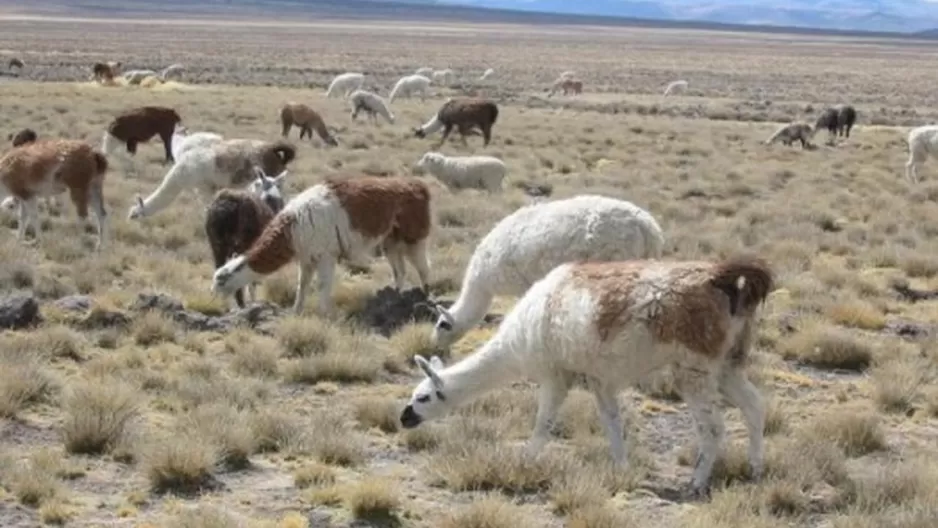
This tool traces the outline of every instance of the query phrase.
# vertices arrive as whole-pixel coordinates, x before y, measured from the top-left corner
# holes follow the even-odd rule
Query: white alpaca
[[[400,291],[404,286],[405,257],[417,271],[422,288],[427,289],[429,277],[429,261],[427,255],[427,244],[431,229],[430,191],[424,182],[406,177],[361,177],[342,180],[328,180],[307,189],[292,199],[267,225],[259,237],[245,254],[231,259],[214,273],[212,291],[230,295],[253,282],[280,269],[295,258],[300,268],[293,309],[296,314],[301,314],[314,268],[319,282],[319,314],[328,315],[332,310],[331,294],[335,267],[338,262],[344,261],[367,268],[369,256],[380,244],[391,266],[396,287]]]
[[[628,466],[617,393],[671,366],[676,385],[696,422],[699,453],[689,489],[696,496],[708,495],[712,469],[723,445],[725,427],[720,405],[722,396],[741,410],[749,435],[749,463],[754,480],[763,473],[765,408],[760,391],[746,378],[745,369],[757,325],[756,312],[773,288],[772,271],[761,259],[738,258],[717,262],[648,260],[567,263],[557,267],[532,286],[506,316],[495,335],[475,353],[444,369],[436,355],[429,362],[419,355],[414,358],[427,377],[416,386],[399,419],[405,428],[415,428],[425,421],[444,416],[489,391],[523,377],[539,384],[535,424],[527,446],[527,455],[537,455],[546,444],[559,409],[573,384],[582,384],[594,394],[614,462],[622,469]]]
[[[431,80],[424,76],[415,74],[402,77],[394,86],[388,98],[388,104],[393,103],[393,100],[398,97],[409,97],[419,93],[422,101],[425,99]]]
[[[372,92],[361,90],[356,90],[349,97],[353,109],[351,113],[351,117],[354,121],[360,112],[364,111],[377,123],[377,116],[380,115],[386,119],[389,123],[393,124],[395,120],[394,114],[390,111],[384,99]]]
[[[143,200],[138,194],[128,214],[128,219],[139,219],[151,216],[165,208],[185,189],[192,188],[205,205],[216,192],[224,188],[242,188],[254,180],[258,166],[267,174],[280,174],[284,172],[287,164],[295,157],[295,147],[281,141],[273,142],[244,139],[230,139],[185,149],[164,177],[159,187]]]
[[[447,86],[451,85],[455,76],[453,70],[449,69],[445,69],[432,72],[432,79],[433,83],[438,84],[443,86]]]
[[[330,84],[326,93],[326,97],[332,97],[340,94],[345,98],[353,91],[361,88],[364,80],[364,74],[356,72],[347,72],[336,76]]]
[[[428,171],[439,180],[452,190],[471,188],[482,189],[491,192],[501,191],[503,181],[507,171],[505,163],[496,157],[480,155],[466,156],[447,156],[438,152],[432,151],[424,154],[420,160],[416,163],[416,167]]]
[[[220,142],[224,139],[222,136],[216,133],[208,132],[190,132],[183,125],[177,124],[174,130],[172,141],[172,152],[174,160],[179,160],[182,154],[186,151],[193,148],[201,147]]]
[[[433,330],[432,339],[437,346],[447,347],[456,342],[482,319],[496,295],[519,296],[552,269],[562,263],[579,260],[605,261],[661,257],[665,242],[664,233],[651,213],[630,202],[597,195],[581,195],[576,197],[525,206],[499,221],[477,245],[466,269],[458,299],[447,309],[437,306],[440,316]]]
[[[491,68],[488,68],[488,69],[484,71],[482,75],[480,76],[479,80],[486,80],[493,76],[495,72],[495,70]]]
[[[670,95],[675,92],[679,89],[686,89],[688,85],[688,82],[684,80],[679,80],[668,84],[665,90],[663,95],[666,96]]]
[[[562,80],[565,79],[572,79],[576,76],[574,71],[569,70],[563,72],[559,75],[558,79]]]
[[[149,76],[158,76],[157,71],[146,69],[139,69],[137,70],[129,70],[124,72],[122,76],[128,85],[139,85],[143,79]]]
[[[918,166],[924,163],[930,157],[938,157],[938,125],[925,125],[911,129],[907,137],[909,156],[906,166],[905,178],[911,183],[916,183],[919,181],[918,176]]]
[[[430,67],[421,67],[421,68],[416,69],[415,74],[427,77],[431,76],[434,70]]]

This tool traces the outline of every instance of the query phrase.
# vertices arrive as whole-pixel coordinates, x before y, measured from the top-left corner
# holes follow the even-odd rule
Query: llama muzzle
[[[412,405],[407,405],[404,409],[400,417],[400,421],[403,427],[409,429],[417,427],[423,420],[413,409]]]

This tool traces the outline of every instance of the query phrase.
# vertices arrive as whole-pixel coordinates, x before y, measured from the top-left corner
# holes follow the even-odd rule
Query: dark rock
[[[89,310],[93,301],[87,296],[83,295],[71,295],[59,299],[53,302],[54,306],[62,310],[80,312]]]
[[[155,309],[164,312],[182,311],[184,308],[181,302],[164,294],[147,294],[141,293],[135,302],[130,308],[135,311],[151,310]]]
[[[283,313],[282,309],[275,305],[268,303],[254,303],[241,309],[218,316],[211,316],[191,310],[186,310],[181,302],[169,296],[162,294],[139,294],[137,300],[131,308],[137,311],[156,310],[165,314],[182,327],[191,331],[226,332],[238,326],[245,326],[254,328],[279,318]]]
[[[428,298],[425,292],[419,288],[398,292],[393,286],[387,286],[379,291],[367,301],[362,309],[351,314],[350,318],[354,319],[368,327],[387,337],[400,327],[412,322],[434,322],[438,314],[427,304]]]
[[[78,327],[84,330],[94,330],[110,328],[123,328],[128,327],[131,323],[131,318],[122,312],[96,308],[90,311],[82,320],[77,323]]]
[[[900,337],[904,337],[916,339],[928,337],[936,332],[934,325],[929,325],[914,321],[893,319],[889,321],[883,329],[884,332],[893,334]]]
[[[891,284],[892,289],[904,300],[914,303],[919,301],[930,300],[938,298],[938,290],[918,290],[911,287],[905,282],[901,281],[897,281]]]
[[[0,298],[0,329],[20,329],[34,326],[42,322],[42,318],[39,312],[39,304],[35,297],[28,295],[17,295]]]

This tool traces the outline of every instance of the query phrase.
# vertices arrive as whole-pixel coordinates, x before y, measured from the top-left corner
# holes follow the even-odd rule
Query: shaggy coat
[[[175,128],[181,121],[179,114],[172,108],[153,106],[145,106],[126,111],[111,121],[104,135],[103,146],[102,150],[109,156],[116,151],[118,143],[124,143],[129,154],[135,155],[138,143],[147,142],[153,137],[158,135],[164,144],[166,162],[174,162],[172,147],[172,140]]]
[[[77,140],[56,139],[31,142],[15,148],[0,159],[0,191],[13,197],[19,207],[19,224],[16,238],[24,241],[28,227],[33,226],[35,240],[39,238],[39,227],[37,201],[38,197],[50,197],[67,191],[83,224],[87,219],[89,205],[94,209],[98,226],[98,248],[103,247],[106,239],[106,213],[103,194],[103,185],[108,165],[107,158],[86,142]]]
[[[280,111],[280,118],[282,126],[282,136],[287,137],[294,124],[300,128],[300,140],[306,135],[311,139],[314,128],[321,139],[330,146],[338,146],[336,139],[331,135],[320,114],[307,105],[293,102],[289,102],[282,107]]]
[[[348,97],[351,92],[358,89],[362,86],[364,79],[364,74],[357,72],[347,72],[336,76],[330,84],[326,93],[326,97],[332,97],[340,94],[344,97]]]
[[[496,157],[479,155],[469,156],[447,156],[438,152],[428,152],[417,162],[416,167],[428,171],[452,191],[468,188],[482,189],[491,192],[497,192],[502,190],[503,181],[507,171],[505,163]]]
[[[443,134],[438,146],[442,146],[454,127],[459,130],[463,143],[466,144],[466,137],[472,129],[477,127],[481,130],[484,140],[484,147],[490,143],[492,128],[497,119],[499,112],[497,104],[491,100],[476,98],[451,98],[445,102],[434,117],[421,127],[415,129],[415,137],[424,138],[443,127]]]
[[[397,97],[410,97],[419,92],[422,101],[426,99],[427,92],[431,83],[431,78],[415,74],[402,77],[397,82],[391,91],[388,98],[388,103],[391,104]]]
[[[856,120],[856,111],[852,106],[843,104],[825,109],[817,119],[814,126],[815,130],[827,129],[831,139],[837,136],[845,137],[849,138],[850,132]]]
[[[12,146],[15,147],[36,141],[38,137],[37,133],[33,130],[29,128],[25,128],[15,134],[11,134],[8,136],[8,140],[12,141]]]
[[[293,309],[298,314],[302,312],[310,280],[315,269],[319,283],[319,312],[326,315],[332,311],[331,295],[335,266],[339,261],[365,268],[373,251],[380,245],[392,268],[396,288],[404,287],[405,259],[416,269],[422,288],[427,289],[429,277],[427,242],[432,229],[430,193],[425,182],[405,177],[375,177],[367,176],[343,180],[330,180],[309,188],[289,201],[282,211],[267,225],[260,237],[244,255],[232,259],[216,272],[213,278],[213,291],[230,294],[263,276],[276,272],[295,258],[299,268],[298,282]]]
[[[917,167],[921,165],[930,157],[938,157],[938,125],[925,125],[911,129],[907,137],[907,141],[909,153],[909,157],[905,167],[905,178],[911,183],[917,183],[919,180]]]
[[[138,194],[128,216],[129,220],[150,216],[168,206],[182,190],[193,187],[201,199],[206,200],[223,188],[240,188],[252,182],[256,177],[258,167],[266,174],[281,174],[295,157],[296,151],[295,147],[283,141],[271,142],[247,139],[229,139],[187,149],[164,177],[160,186],[144,200]]]
[[[789,146],[796,140],[800,141],[803,149],[810,146],[810,140],[814,135],[816,130],[811,125],[806,123],[797,122],[781,126],[775,133],[764,142],[765,146],[780,140],[784,145]]]
[[[376,122],[379,114],[385,118],[389,123],[393,124],[395,120],[394,114],[390,111],[384,99],[374,93],[362,90],[356,90],[349,97],[353,107],[351,114],[351,119],[356,120],[359,113],[364,112],[368,114]]]
[[[437,306],[440,316],[433,330],[432,339],[437,346],[446,347],[451,345],[482,320],[495,296],[520,296],[553,268],[563,263],[578,260],[605,261],[661,257],[666,239],[662,229],[650,213],[630,202],[597,195],[582,195],[576,197],[527,206],[519,209],[496,224],[477,245],[466,269],[458,299],[447,309]]]
[[[247,190],[223,189],[216,194],[207,211],[204,229],[213,254],[215,269],[222,267],[226,261],[247,251],[260,235],[265,227],[284,206],[284,201],[281,193],[282,177],[272,178],[260,174]],[[245,307],[243,290],[239,289],[234,294],[237,305],[241,308]],[[253,282],[248,288],[252,302],[255,298]]]
[[[446,368],[436,356],[430,362],[417,355],[415,359],[427,377],[417,385],[399,420],[406,429],[448,414],[487,392],[523,377],[539,383],[538,406],[534,428],[527,447],[529,454],[537,454],[547,442],[558,411],[573,384],[582,384],[594,394],[614,462],[622,466],[627,460],[617,393],[670,366],[677,386],[697,424],[699,454],[690,485],[693,495],[707,495],[712,469],[722,446],[725,426],[719,405],[723,397],[740,409],[749,434],[749,460],[753,477],[758,480],[763,471],[765,410],[760,392],[746,377],[745,368],[756,328],[756,311],[774,287],[772,271],[762,259],[738,258],[715,262],[643,260],[604,262],[573,262],[560,265],[534,284],[506,315],[495,335],[473,354]]]

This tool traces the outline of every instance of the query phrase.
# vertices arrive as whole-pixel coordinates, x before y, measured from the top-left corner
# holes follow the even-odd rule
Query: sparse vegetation
[[[936,515],[933,424],[938,415],[938,353],[933,345],[938,299],[911,303],[893,291],[894,280],[924,291],[938,289],[938,189],[926,164],[917,188],[902,182],[904,127],[938,120],[938,106],[921,62],[928,46],[879,40],[857,45],[826,37],[794,37],[786,47],[759,34],[718,34],[524,28],[510,34],[422,28],[420,40],[395,23],[265,27],[223,23],[211,26],[135,25],[132,31],[108,24],[0,21],[0,50],[31,50],[21,77],[3,83],[6,134],[30,126],[41,136],[83,138],[97,145],[107,121],[120,110],[149,103],[177,107],[188,128],[244,138],[278,139],[277,111],[288,99],[311,105],[335,130],[340,146],[326,149],[300,140],[285,190],[291,196],[333,174],[407,174],[434,142],[409,136],[447,96],[475,93],[501,101],[490,153],[507,162],[510,181],[498,195],[431,185],[438,228],[430,240],[433,298],[454,299],[474,245],[500,218],[531,201],[524,189],[548,190],[557,198],[592,192],[627,199],[651,211],[666,231],[668,257],[712,258],[744,250],[763,254],[778,272],[779,288],[768,298],[752,351],[751,374],[766,394],[766,469],[761,482],[750,482],[739,412],[726,412],[728,440],[709,502],[682,506],[676,498],[694,459],[693,425],[667,371],[620,395],[630,468],[613,469],[593,396],[578,386],[561,409],[550,446],[535,460],[522,455],[537,408],[535,387],[522,381],[488,394],[445,420],[402,431],[398,416],[417,375],[413,354],[460,358],[492,336],[491,323],[472,330],[451,350],[432,350],[429,320],[411,322],[384,338],[353,317],[392,276],[386,260],[376,257],[368,270],[337,268],[334,318],[308,312],[219,332],[199,322],[227,309],[209,290],[213,266],[202,228],[202,202],[186,191],[166,211],[137,223],[125,220],[135,194],[152,192],[167,170],[159,141],[141,145],[134,161],[113,155],[105,189],[113,243],[101,255],[90,252],[95,236],[76,227],[72,205],[40,211],[43,240],[26,249],[10,235],[0,237],[0,291],[31,290],[40,301],[44,320],[39,326],[0,333],[0,525],[54,524],[216,527],[311,528],[325,515],[339,522],[446,528],[751,527],[913,528],[931,526]],[[345,101],[322,96],[335,70],[367,70],[366,84],[384,96],[397,78],[424,64],[456,70],[457,88],[434,87],[430,98],[394,101],[395,124],[351,123]],[[758,145],[782,122],[812,119],[832,95],[855,101],[861,117],[850,138],[812,150]],[[184,78],[152,88],[92,86],[84,79],[91,61],[113,59],[136,65],[185,62]],[[260,283],[257,296],[287,309],[293,302],[297,268],[292,264]],[[582,96],[544,98],[542,90],[568,63],[586,83]],[[178,301],[188,314],[135,308],[138,293],[160,293]],[[668,79],[694,74],[689,93],[664,99],[659,95]],[[480,56],[498,71],[498,85],[474,86]],[[448,155],[482,153],[472,137],[467,148],[454,141],[442,148]],[[627,72],[609,48],[631,49]],[[490,312],[505,314],[515,299],[497,298]],[[17,219],[0,211],[0,226],[14,230]],[[549,71],[544,56],[554,57],[559,71]]]

